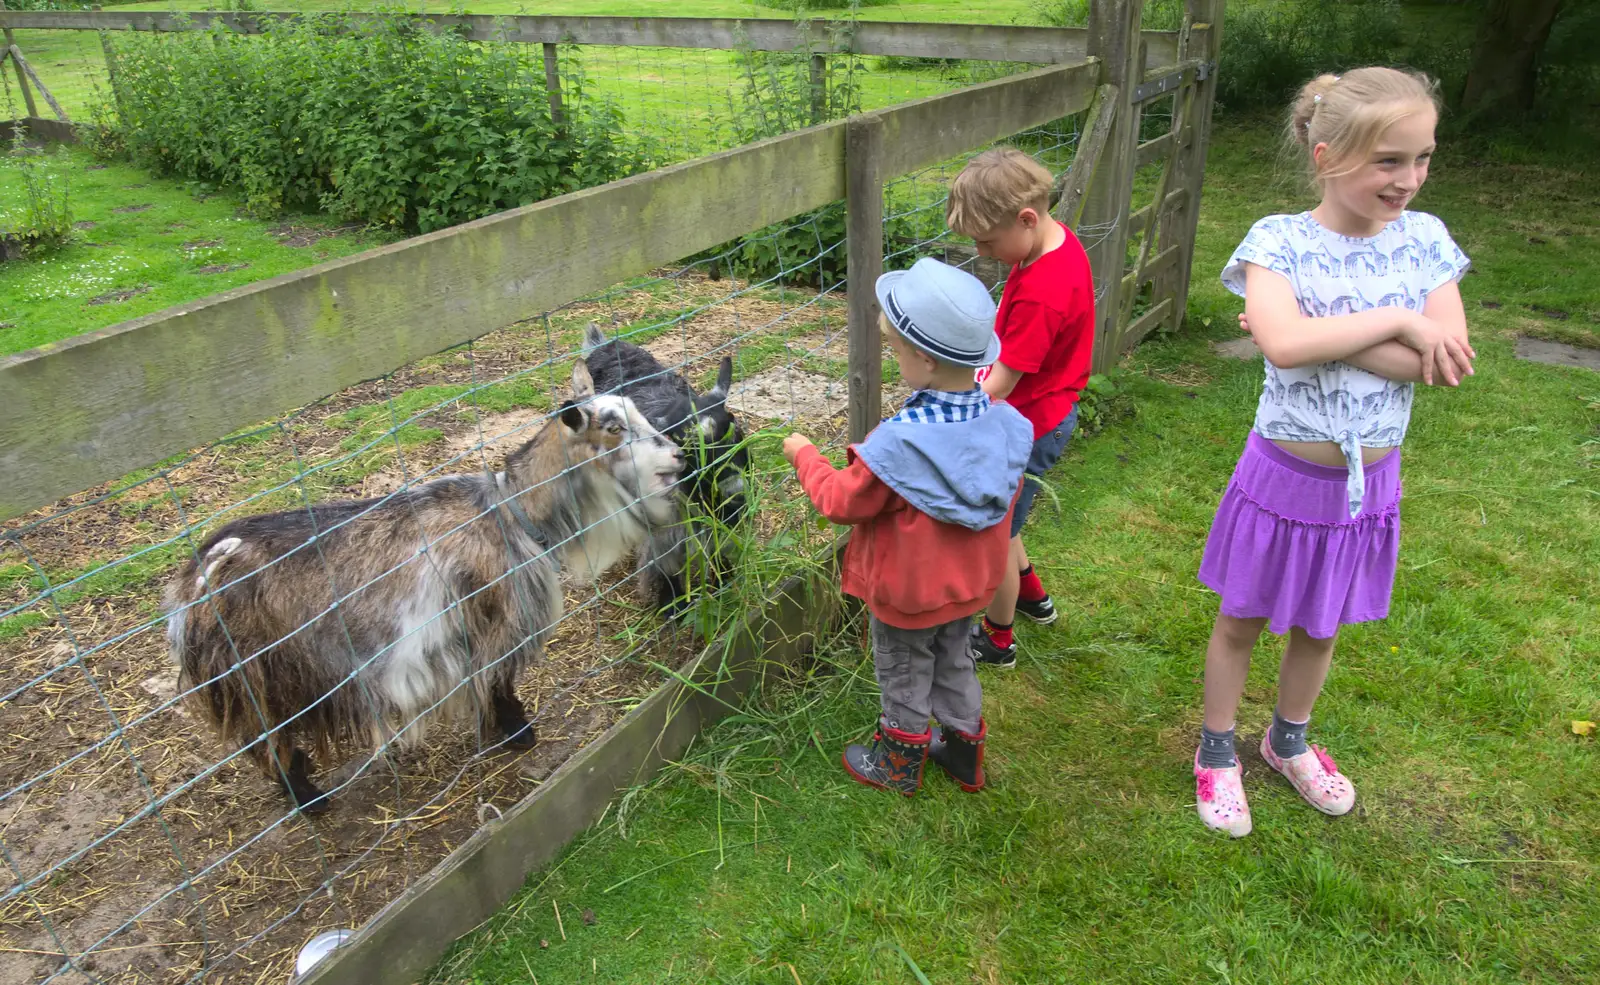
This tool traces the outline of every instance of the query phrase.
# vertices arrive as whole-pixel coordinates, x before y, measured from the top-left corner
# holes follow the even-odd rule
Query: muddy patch
[[[1216,342],[1212,344],[1212,349],[1218,355],[1224,358],[1246,361],[1261,357],[1261,351],[1252,338],[1245,337],[1222,342]]]
[[[1580,367],[1600,372],[1600,349],[1589,348],[1522,336],[1515,342],[1515,354],[1519,359],[1552,365]]]
[[[362,228],[359,224],[352,224],[335,227],[315,227],[285,223],[271,228],[267,231],[284,245],[292,247],[308,247],[321,240],[354,232]]]
[[[90,299],[85,303],[91,305],[102,305],[122,302],[149,292],[152,288],[148,285],[139,285],[134,287],[106,293]]]

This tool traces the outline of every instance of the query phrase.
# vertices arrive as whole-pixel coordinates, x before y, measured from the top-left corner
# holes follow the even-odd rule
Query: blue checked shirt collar
[[[987,411],[992,403],[989,397],[981,388],[975,387],[971,390],[960,392],[921,390],[914,392],[906,401],[901,410],[888,420],[909,423],[958,423],[974,419]]]

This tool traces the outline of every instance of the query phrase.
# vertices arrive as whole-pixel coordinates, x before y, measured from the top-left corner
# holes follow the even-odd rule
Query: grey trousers
[[[926,629],[902,629],[885,624],[873,616],[870,625],[877,680],[880,687],[883,719],[889,727],[920,734],[927,729],[930,715],[944,726],[971,734],[980,728],[982,692],[967,645],[973,618],[966,617]]]

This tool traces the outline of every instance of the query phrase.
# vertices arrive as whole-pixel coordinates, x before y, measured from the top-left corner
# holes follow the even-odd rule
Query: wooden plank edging
[[[564,762],[544,783],[498,819],[488,822],[302,979],[297,985],[371,985],[414,981],[438,960],[451,944],[480,925],[519,891],[533,870],[552,859],[602,815],[617,793],[651,779],[664,764],[680,756],[697,733],[731,713],[759,680],[768,664],[791,664],[808,651],[818,634],[845,610],[831,565],[788,578],[765,608],[747,619],[745,629],[725,649],[713,647],[681,672],[696,687],[676,678],[660,688],[599,738]],[[846,540],[842,537],[832,545],[835,564]]]

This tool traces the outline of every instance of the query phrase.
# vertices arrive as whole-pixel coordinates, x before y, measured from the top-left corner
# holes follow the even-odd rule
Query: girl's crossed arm
[[[1457,287],[1451,282],[1430,293],[1423,313],[1387,306],[1347,315],[1308,317],[1301,314],[1290,282],[1282,275],[1255,264],[1246,264],[1246,294],[1245,317],[1252,336],[1273,365],[1288,368],[1341,359],[1391,379],[1417,379],[1432,385],[1436,374],[1447,385],[1457,385],[1462,375],[1471,375],[1471,358],[1475,355],[1466,341],[1465,317]]]
[[[1402,342],[1391,340],[1346,357],[1344,361],[1395,382],[1424,382],[1423,359],[1419,352]],[[1465,313],[1458,286],[1454,281],[1448,281],[1428,294],[1423,310],[1424,317],[1442,325],[1464,343],[1466,355],[1475,359],[1475,352],[1469,343]],[[1460,379],[1451,380],[1441,367],[1435,366],[1435,382],[1457,385]],[[1463,363],[1464,375],[1474,375],[1475,371],[1470,363]]]

